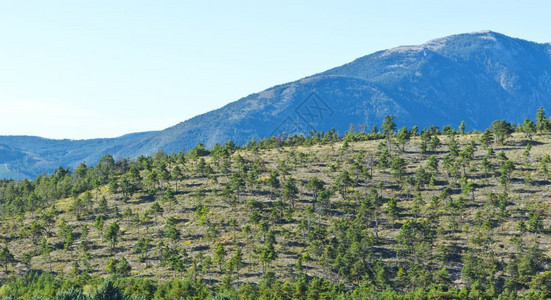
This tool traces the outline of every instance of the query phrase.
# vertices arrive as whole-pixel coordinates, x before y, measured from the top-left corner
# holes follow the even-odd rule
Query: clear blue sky
[[[53,138],[73,138],[112,137],[132,132],[162,129],[274,85],[295,80],[348,62],[356,58],[379,50],[407,44],[419,44],[431,39],[457,33],[490,30],[538,42],[551,42],[551,1],[310,1],[273,1],[272,5],[256,1],[122,1],[34,0],[16,1],[0,0],[0,135],[36,135]]]

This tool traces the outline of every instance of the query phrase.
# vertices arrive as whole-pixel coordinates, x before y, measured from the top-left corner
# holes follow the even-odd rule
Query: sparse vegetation
[[[240,148],[231,142],[207,150],[201,143],[187,153],[168,154],[160,152],[151,157],[116,160],[107,154],[96,167],[81,165],[73,171],[63,168],[32,180],[0,181],[1,231],[0,259],[2,282],[0,297],[75,299],[97,299],[99,293],[149,299],[226,298],[262,299],[413,298],[427,299],[462,298],[542,299],[550,297],[549,249],[551,245],[548,196],[551,192],[548,170],[551,141],[549,121],[541,109],[534,122],[528,119],[519,126],[500,120],[483,132],[466,132],[464,122],[458,128],[396,129],[392,116],[386,118],[381,132],[375,129],[369,133],[350,130],[341,138],[333,131],[306,136],[253,140]]]

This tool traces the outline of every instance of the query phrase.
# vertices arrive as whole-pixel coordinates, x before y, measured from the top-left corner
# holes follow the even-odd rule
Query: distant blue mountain
[[[74,168],[83,161],[90,164],[96,163],[106,154],[116,154],[123,150],[127,144],[139,138],[155,133],[156,132],[145,132],[125,135],[118,138],[81,140],[56,140],[30,136],[0,136],[0,178],[11,179],[15,179],[32,178],[43,173],[49,173],[60,166]]]
[[[200,141],[208,147],[231,140],[241,144],[247,140],[275,135],[300,133],[307,134],[313,130],[327,130],[334,128],[341,133],[348,129],[350,124],[370,126],[380,125],[385,115],[395,115],[399,126],[451,125],[456,127],[463,119],[469,129],[486,129],[495,118],[520,122],[526,117],[532,117],[538,107],[551,108],[551,45],[531,42],[488,31],[483,31],[440,38],[418,46],[403,46],[370,54],[344,65],[297,81],[276,86],[261,92],[250,95],[216,110],[200,115],[162,131],[132,134],[118,138],[75,141],[65,140],[50,140],[34,137],[0,137],[0,177],[7,178],[31,177],[43,172],[48,172],[60,165],[74,167],[80,162],[95,163],[106,153],[119,157],[135,157],[163,150],[169,153],[191,148]]]

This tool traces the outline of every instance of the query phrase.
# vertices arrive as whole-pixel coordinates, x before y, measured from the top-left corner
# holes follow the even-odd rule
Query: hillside
[[[332,132],[321,133],[309,139],[297,136],[284,140],[274,138],[240,147],[229,142],[210,151],[198,147],[185,154],[168,155],[162,152],[135,160],[118,160],[106,155],[96,167],[78,166],[73,174],[63,169],[31,181],[3,181],[0,186],[0,196],[3,211],[0,231],[5,246],[0,252],[1,276],[19,278],[31,270],[55,274],[59,290],[73,285],[87,289],[102,277],[112,276],[125,293],[144,296],[148,299],[174,299],[215,294],[233,299],[239,294],[248,299],[289,298],[397,298],[405,294],[423,299],[496,297],[500,293],[508,299],[550,297],[551,273],[549,269],[551,242],[548,196],[551,192],[549,168],[551,144],[550,122],[540,117],[537,122],[527,121],[518,129],[503,121],[496,122],[484,133],[433,127],[418,133],[418,127],[396,131],[391,118],[381,125],[382,132],[349,131],[343,138]],[[0,297],[25,289],[6,278]],[[26,295],[43,295],[41,288]],[[26,286],[38,285],[27,277]]]
[[[506,119],[512,122],[522,122],[521,116],[529,115],[539,107],[549,108],[551,104],[551,45],[535,43],[488,31],[483,31],[440,38],[418,46],[403,46],[370,54],[342,66],[292,82],[276,86],[240,99],[221,108],[196,117],[161,131],[113,139],[86,141],[53,141],[34,138],[25,142],[15,141],[10,137],[0,137],[0,143],[39,158],[36,162],[20,159],[9,162],[0,174],[3,178],[39,175],[43,171],[52,171],[59,165],[75,167],[82,161],[94,165],[106,153],[120,158],[150,155],[159,150],[171,153],[193,148],[198,142],[209,148],[232,139],[237,145],[253,138],[259,139],[280,134],[309,134],[312,130],[325,131],[334,128],[342,135],[351,124],[369,128],[382,122],[385,115],[393,114],[400,126],[456,125],[465,119],[470,129],[485,129],[496,119]]]
[[[141,137],[151,134],[153,132],[145,132],[125,135],[117,138],[103,139],[77,140],[55,140],[31,136],[0,136],[0,178],[4,179],[28,179],[33,178],[43,173],[51,173],[60,166],[69,167],[72,169],[76,168],[81,162],[96,163],[107,153],[116,153],[125,147],[127,143]],[[120,155],[115,157],[122,158]]]
[[[474,33],[455,35],[431,41],[423,45],[399,47],[370,54],[342,66],[293,82],[281,85],[247,96],[220,109],[194,118],[151,136],[143,138],[142,142],[162,141],[167,152],[177,151],[183,142],[188,149],[200,141],[210,148],[217,142],[232,139],[239,144],[254,137],[261,138],[286,132],[308,134],[311,130],[326,131],[332,128],[343,134],[351,124],[364,125],[370,128],[381,123],[386,115],[393,114],[400,126],[418,126],[422,127],[458,124],[464,119],[472,129],[485,129],[496,119],[506,119],[512,122],[523,122],[520,116],[531,115],[539,106],[548,107],[551,103],[551,45],[535,43],[509,37],[495,32],[484,31]]]

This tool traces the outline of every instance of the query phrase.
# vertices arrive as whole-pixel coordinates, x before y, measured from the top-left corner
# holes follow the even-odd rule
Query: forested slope
[[[3,281],[0,296],[14,295],[27,299],[34,295],[50,297],[73,286],[91,295],[107,276],[122,293],[152,299],[206,298],[214,296],[233,298],[338,298],[400,297],[439,298],[491,298],[501,294],[505,299],[551,297],[549,197],[551,190],[550,174],[551,126],[540,109],[535,120],[518,125],[496,120],[486,132],[464,132],[464,124],[457,129],[432,127],[421,131],[417,127],[397,129],[392,117],[368,133],[351,128],[343,138],[330,131],[307,138],[295,136],[285,140],[273,138],[250,142],[240,148],[230,142],[209,151],[200,144],[187,153],[168,155],[162,152],[132,160],[115,160],[107,154],[94,168],[83,164],[71,172],[61,168],[52,174],[41,176],[32,181],[2,181],[0,185],[2,248],[0,252],[0,264]]]

